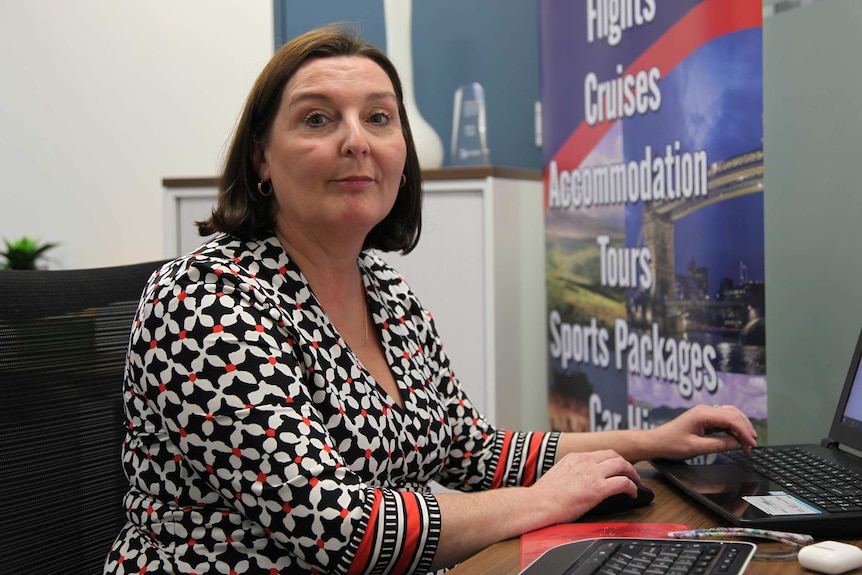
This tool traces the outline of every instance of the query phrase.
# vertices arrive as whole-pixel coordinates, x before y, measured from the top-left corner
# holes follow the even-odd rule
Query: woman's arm
[[[568,453],[593,451],[599,449],[612,449],[631,462],[657,458],[683,459],[697,455],[735,449],[742,449],[747,452],[756,444],[757,434],[748,417],[734,406],[714,406],[698,405],[688,410],[676,418],[658,427],[646,430],[624,430],[587,433],[567,433],[562,436],[557,454],[558,459]]]

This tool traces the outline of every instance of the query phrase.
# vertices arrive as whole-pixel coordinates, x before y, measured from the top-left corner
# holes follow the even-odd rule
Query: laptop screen
[[[845,383],[830,431],[830,439],[846,445],[857,450],[862,450],[862,362],[862,332],[861,330],[848,371]]]
[[[848,396],[847,402],[842,415],[842,423],[857,427],[862,427],[862,383],[859,382],[862,380],[862,369],[857,369],[854,378],[853,384]]]

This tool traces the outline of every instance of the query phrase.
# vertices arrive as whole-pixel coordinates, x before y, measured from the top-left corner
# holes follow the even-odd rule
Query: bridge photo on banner
[[[736,404],[754,421],[761,441],[766,443],[767,419],[764,277],[762,3],[745,0],[682,0],[660,3],[655,0],[539,0],[544,161],[549,389],[549,421],[554,430],[575,431],[653,427],[696,404]]]

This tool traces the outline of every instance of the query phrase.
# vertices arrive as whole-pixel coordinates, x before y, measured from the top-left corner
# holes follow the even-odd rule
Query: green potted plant
[[[49,242],[43,243],[37,240],[25,236],[12,242],[4,238],[5,247],[5,251],[0,252],[0,256],[4,257],[6,261],[0,263],[0,269],[9,269],[32,270],[37,269],[40,261],[44,258],[47,251],[57,246],[59,244]]]

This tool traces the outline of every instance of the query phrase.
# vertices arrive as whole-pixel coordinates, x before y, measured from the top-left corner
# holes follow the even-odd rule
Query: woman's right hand
[[[591,452],[566,454],[529,489],[533,492],[536,503],[546,509],[549,515],[548,524],[552,524],[574,521],[609,496],[624,492],[634,497],[637,492],[636,483],[640,482],[640,477],[632,464],[611,449]]]
[[[466,494],[436,494],[442,515],[442,530],[439,544],[432,568],[448,567],[474,554],[493,543],[521,535],[526,532],[556,524],[574,521],[609,496],[620,493],[635,496],[640,478],[633,465],[611,449],[591,452],[572,452],[562,456],[548,471],[528,487],[511,487]]]

